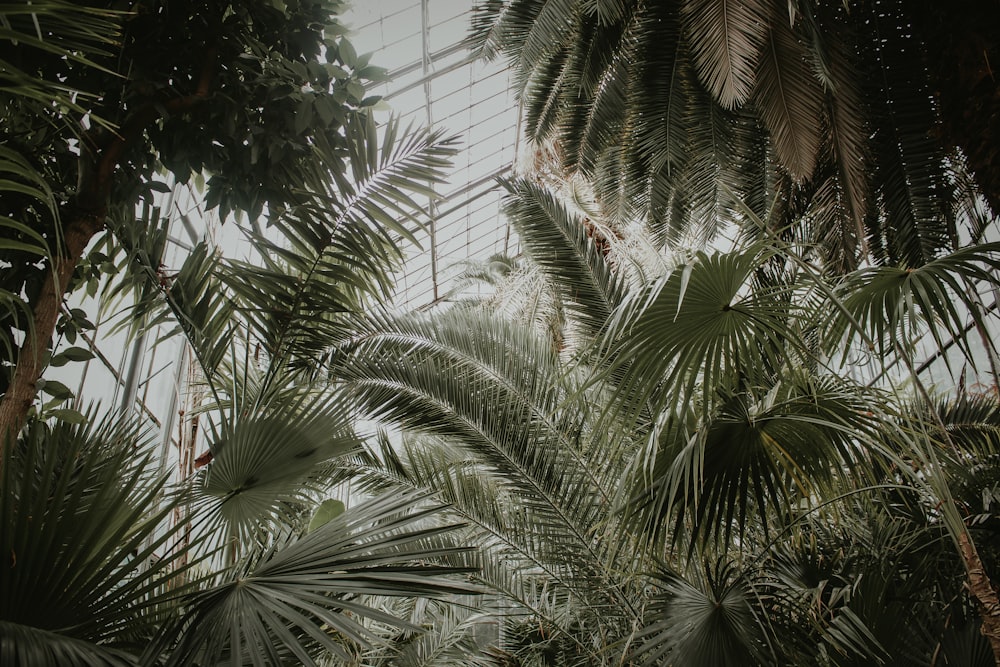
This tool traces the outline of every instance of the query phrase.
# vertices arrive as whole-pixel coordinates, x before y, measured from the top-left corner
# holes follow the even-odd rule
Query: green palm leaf
[[[505,208],[508,218],[516,228],[527,255],[548,274],[564,302],[590,337],[596,336],[624,297],[624,283],[613,271],[599,250],[580,219],[571,215],[550,193],[527,181],[511,183],[512,194],[507,200]]]
[[[196,480],[194,487],[195,513],[208,532],[224,525],[227,536],[239,537],[242,543],[257,537],[263,526],[279,525],[287,518],[289,509],[307,501],[309,491],[317,489],[325,477],[324,463],[353,451],[360,443],[353,429],[352,405],[338,393],[301,390],[285,390],[268,397],[237,397],[230,415],[215,433],[211,447],[212,461]]]
[[[863,71],[867,98],[872,106],[873,152],[875,159],[875,177],[879,185],[877,195],[884,210],[884,219],[869,216],[869,233],[874,254],[881,263],[917,267],[937,257],[943,250],[954,247],[954,215],[950,205],[952,188],[947,172],[944,149],[927,131],[936,125],[930,91],[920,72],[914,71],[912,64],[919,57],[919,46],[908,23],[903,3],[894,2],[866,14],[878,37],[863,54],[867,71]]]
[[[845,476],[851,479],[861,478],[857,439],[863,435],[873,436],[875,425],[864,413],[868,402],[846,383],[802,377],[790,377],[761,395],[754,391],[731,395],[701,423],[693,428],[677,420],[661,432],[654,466],[648,479],[644,473],[636,475],[637,487],[627,506],[641,528],[654,537],[663,538],[673,513],[673,532],[667,539],[675,543],[687,540],[692,551],[698,539],[720,538],[725,546],[732,543],[734,533],[742,540],[749,525],[768,532],[768,526],[805,504],[834,493]]]
[[[820,239],[834,237],[839,243],[827,242],[828,257],[835,258],[835,265],[841,269],[852,269],[865,246],[865,220],[871,206],[870,155],[868,120],[864,111],[863,92],[855,55],[857,47],[857,30],[851,25],[843,8],[823,5],[814,12],[804,8],[803,27],[812,45],[813,60],[826,90],[826,105],[829,122],[829,147],[837,167],[838,202],[843,210],[837,217],[821,222],[824,232],[816,235]]]
[[[702,82],[724,108],[733,109],[747,101],[753,89],[756,69],[770,20],[768,3],[760,0],[737,2],[730,0],[688,0],[682,4],[681,15],[682,23],[690,45],[693,60]]]
[[[823,91],[809,69],[806,50],[784,18],[776,10],[776,15],[771,18],[771,26],[763,47],[758,65],[753,96],[763,121],[771,136],[772,144],[780,162],[797,181],[808,179],[813,173],[822,137],[819,120],[823,102]]]
[[[694,582],[671,572],[663,572],[657,578],[657,590],[646,613],[646,624],[637,635],[644,642],[633,652],[640,665],[666,664],[692,666],[704,665],[741,667],[761,662],[767,656],[764,635],[755,611],[753,595],[747,583],[730,563],[720,563],[714,568],[707,565]]]
[[[0,71],[4,71],[0,92],[34,109],[39,117],[50,118],[54,104],[74,111],[82,116],[90,113],[86,102],[100,91],[80,91],[57,81],[44,80],[37,75],[39,59],[51,58],[106,71],[96,61],[111,54],[117,45],[125,12],[86,6],[64,0],[41,0],[30,3],[4,5],[0,12],[0,41],[13,46],[0,57]],[[81,127],[65,118],[57,122],[64,122],[74,134],[81,134]],[[107,126],[107,121],[91,114],[90,122]]]
[[[483,651],[484,636],[496,621],[491,610],[470,609],[458,605],[435,603],[431,602],[420,616],[431,629],[427,631],[403,633],[391,646],[378,649],[366,656],[368,665],[391,667],[489,667],[495,664]],[[423,606],[414,601],[411,605],[415,612]]]
[[[257,232],[250,236],[262,253],[263,267],[247,262],[232,262],[222,276],[236,299],[238,311],[273,360],[292,360],[299,365],[314,365],[330,346],[342,340],[350,328],[349,314],[358,312],[365,298],[390,292],[390,273],[401,259],[400,240],[414,242],[425,217],[418,198],[435,198],[432,185],[442,182],[454,141],[436,132],[404,132],[392,121],[379,133],[372,118],[362,113],[350,116],[344,130],[348,140],[347,173],[341,173],[339,148],[320,146],[325,162],[313,173],[303,175],[302,203],[271,218],[271,224],[281,232],[282,241],[274,241]],[[332,171],[335,177],[332,185],[326,175]]]
[[[970,294],[969,285],[995,283],[996,272],[1000,269],[1000,243],[987,243],[969,246],[914,267],[886,266],[868,268],[849,275],[838,288],[838,295],[850,315],[867,333],[878,347],[878,352],[884,357],[891,356],[901,344],[904,350],[925,331],[929,331],[938,349],[944,349],[947,335],[975,368],[973,349],[965,331],[968,317],[986,330],[976,294]],[[834,328],[829,338],[834,341],[841,340],[837,334],[850,326],[845,317],[830,318]]]
[[[162,499],[165,479],[148,473],[153,456],[133,426],[109,421],[93,426],[72,426],[60,421],[50,429],[38,424],[14,450],[3,471],[4,481],[0,501],[0,545],[5,556],[0,572],[0,618],[4,639],[0,655],[10,665],[131,664],[173,609],[165,597],[167,589],[178,595],[192,584],[183,581],[198,560],[189,560],[189,548],[175,544],[181,527],[169,527],[169,518],[182,498]]]
[[[102,307],[106,308],[119,300],[131,304],[120,313],[119,323],[113,327],[112,331],[127,327],[132,335],[166,325],[174,325],[160,340],[181,333],[185,336],[209,382],[213,382],[220,366],[232,350],[232,343],[236,330],[233,305],[221,279],[222,260],[221,253],[206,241],[198,242],[175,271],[162,263],[167,242],[167,219],[154,220],[159,210],[144,208],[140,225],[134,220],[109,220],[109,227],[124,251],[118,280],[109,283],[102,295]]]
[[[650,401],[657,413],[672,414],[682,405],[698,396],[706,406],[713,405],[716,390],[734,386],[742,378],[751,383],[760,383],[783,364],[786,340],[795,340],[795,333],[788,325],[792,310],[788,302],[788,286],[776,285],[757,291],[749,288],[756,267],[766,262],[769,252],[759,247],[727,253],[697,253],[689,263],[657,280],[625,303],[615,314],[609,325],[606,350],[623,376],[618,385],[622,396],[637,408]]]
[[[593,428],[596,411],[583,402],[565,400],[580,390],[593,401],[594,395],[564,373],[549,342],[530,330],[469,310],[442,312],[437,318],[388,318],[361,338],[341,373],[377,417],[434,437],[430,445],[408,447],[403,461],[385,454],[387,480],[379,483],[382,491],[396,483],[434,490],[474,527],[471,536],[499,566],[480,575],[485,583],[533,614],[541,614],[555,627],[565,627],[567,604],[576,605],[573,614],[610,627],[625,625],[637,614],[628,583],[619,572],[635,557],[611,516],[613,490],[621,476],[623,453],[631,444],[610,425]],[[509,558],[520,565],[512,568],[499,563]]]
[[[468,569],[444,564],[445,559],[468,550],[451,545],[445,536],[457,527],[428,522],[437,510],[421,495],[403,494],[375,499],[350,509],[307,535],[291,538],[250,559],[226,581],[189,597],[182,626],[172,629],[183,636],[169,663],[179,665],[223,660],[233,664],[274,665],[293,659],[298,664],[315,666],[323,651],[345,660],[351,658],[342,642],[370,647],[377,634],[363,623],[369,621],[416,631],[420,630],[364,601],[366,596],[444,596],[475,591],[472,586],[453,576]]]
[[[533,507],[552,524],[552,539],[589,561],[592,544],[582,527],[591,523],[587,516],[596,507],[590,497],[609,493],[591,471],[587,460],[599,453],[582,450],[572,436],[575,414],[561,415],[554,412],[564,392],[558,358],[548,342],[527,329],[475,313],[457,311],[432,320],[414,317],[382,320],[361,335],[350,357],[339,371],[373,414],[406,427],[452,438],[480,458],[483,464],[508,475],[523,503]],[[538,442],[560,442],[564,446],[538,447]]]

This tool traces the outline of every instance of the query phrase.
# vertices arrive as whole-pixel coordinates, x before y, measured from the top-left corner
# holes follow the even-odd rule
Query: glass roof
[[[390,82],[374,87],[371,94],[382,95],[392,113],[405,125],[440,128],[461,140],[450,182],[438,190],[443,197],[431,207],[432,228],[421,249],[408,248],[406,267],[397,284],[396,303],[403,308],[423,307],[444,297],[450,279],[465,259],[485,259],[493,254],[510,252],[510,232],[499,212],[502,193],[496,179],[509,173],[516,158],[518,139],[518,113],[509,75],[502,61],[488,63],[474,58],[467,45],[471,6],[452,0],[381,0],[367,3],[358,2],[342,17],[352,31],[351,40],[359,53],[373,52],[372,64],[389,69]]]
[[[395,303],[402,309],[424,308],[446,296],[449,280],[467,259],[484,259],[497,252],[515,252],[507,225],[500,213],[501,188],[495,179],[510,172],[517,152],[518,107],[502,62],[486,63],[473,58],[466,42],[472,6],[450,0],[379,0],[366,3],[358,0],[356,7],[347,9],[341,20],[353,30],[350,38],[358,53],[372,53],[371,64],[388,69],[390,81],[372,88],[369,93],[383,96],[387,108],[379,120],[387,120],[390,114],[400,119],[402,126],[435,127],[461,139],[449,182],[438,188],[442,198],[428,206],[434,223],[421,240],[422,247],[406,246],[406,265],[398,277]],[[47,376],[66,384],[81,398],[101,401],[101,411],[122,409],[144,417],[159,430],[165,454],[181,435],[184,413],[200,401],[190,356],[182,337],[167,335],[172,326],[156,328],[131,341],[119,325],[128,318],[128,305],[116,304],[113,312],[96,312],[96,302],[77,298],[69,305],[86,308],[97,328],[77,343],[94,348],[96,359],[52,370]],[[254,251],[233,225],[220,225],[217,216],[204,210],[201,195],[190,185],[175,187],[161,202],[162,213],[169,217],[169,240],[163,260],[165,266],[178,266],[204,234],[229,255],[251,259]],[[75,408],[88,409],[77,397]]]

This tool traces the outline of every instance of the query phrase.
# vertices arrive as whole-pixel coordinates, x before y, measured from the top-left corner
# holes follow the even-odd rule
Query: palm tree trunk
[[[967,574],[969,590],[978,604],[982,621],[981,632],[989,641],[993,652],[996,666],[1000,667],[1000,599],[989,578],[975,546],[966,530],[959,534],[959,545]]]

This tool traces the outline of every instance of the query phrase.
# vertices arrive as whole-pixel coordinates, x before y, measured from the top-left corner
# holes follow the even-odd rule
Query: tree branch
[[[77,265],[92,237],[104,228],[116,170],[126,153],[140,141],[147,128],[158,119],[192,110],[208,99],[213,83],[217,57],[216,46],[208,50],[194,93],[162,100],[152,100],[141,106],[123,123],[119,132],[111,133],[98,130],[104,137],[104,142],[99,142],[97,132],[85,138],[84,149],[79,161],[78,191],[63,230],[63,244],[49,268],[38,300],[33,309],[33,321],[19,352],[16,366],[8,388],[0,402],[0,470],[2,470],[8,452],[22,430],[37,393],[37,383],[44,368],[43,355],[52,338],[64,296]]]

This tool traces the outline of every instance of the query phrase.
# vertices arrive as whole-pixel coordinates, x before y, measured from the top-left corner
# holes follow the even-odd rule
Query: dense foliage
[[[344,332],[388,286],[402,249],[423,224],[418,200],[443,178],[453,142],[434,132],[402,133],[393,121],[380,128],[368,112],[362,82],[378,74],[353,52],[327,3],[137,3],[123,12],[54,1],[4,10],[4,119],[0,141],[9,174],[2,180],[6,370],[16,369],[3,399],[17,438],[5,438],[0,501],[1,662],[12,665],[311,664],[349,660],[386,635],[419,628],[387,607],[386,599],[440,597],[469,592],[467,549],[450,538],[456,527],[436,517],[437,501],[425,493],[387,495],[339,512],[312,512],[342,467],[337,462],[360,448],[354,399],[316,364],[343,345]],[[35,382],[48,362],[83,360],[92,353],[78,345],[51,357],[46,350],[66,291],[83,284],[106,298],[125,297],[134,333],[168,322],[184,335],[198,370],[196,415],[210,447],[200,468],[181,480],[168,479],[167,454],[152,446],[148,426],[126,415],[53,409],[66,395],[42,403],[38,388],[52,395],[58,382]],[[173,182],[204,179],[206,203],[239,228],[261,265],[230,257],[208,237],[199,240],[179,267],[162,266],[170,215],[153,195]],[[73,340],[73,327],[63,324],[61,334]]]
[[[997,50],[985,5],[946,21],[931,3],[495,0],[479,8],[472,30],[484,53],[506,53],[517,76],[536,165],[507,184],[506,213],[523,252],[467,267],[466,280],[489,282],[489,297],[455,299],[427,312],[399,313],[384,307],[402,251],[420,232],[423,200],[444,177],[453,142],[432,131],[409,133],[373,121],[363,83],[382,75],[353,51],[329,2],[154,2],[87,4],[40,0],[1,11],[0,259],[5,377],[0,433],[6,432],[0,494],[0,663],[16,665],[818,665],[1000,665],[1000,602],[993,582],[1000,563],[1000,428],[995,293],[1000,265],[993,166],[996,92],[979,69]],[[141,424],[117,415],[81,414],[37,395],[46,366],[88,356],[79,346],[50,356],[51,334],[86,327],[83,311],[61,313],[65,291],[83,286],[103,299],[126,299],[133,333],[171,322],[190,348],[198,376],[195,413],[209,447],[191,476],[170,484]],[[253,252],[236,260],[206,237],[175,267],[162,266],[168,216],[157,208],[162,182],[201,184],[207,207],[241,230]],[[349,507],[324,495],[345,478],[371,498]],[[361,414],[392,430],[369,438],[356,425]],[[953,55],[963,71],[952,81],[939,63]],[[956,380],[933,386],[928,369]]]

